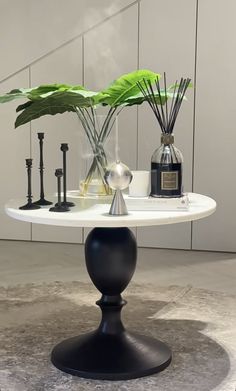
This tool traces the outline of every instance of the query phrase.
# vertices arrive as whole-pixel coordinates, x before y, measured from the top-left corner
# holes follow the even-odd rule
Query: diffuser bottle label
[[[162,170],[161,175],[161,189],[164,190],[177,190],[178,188],[178,171],[174,171],[164,172]]]

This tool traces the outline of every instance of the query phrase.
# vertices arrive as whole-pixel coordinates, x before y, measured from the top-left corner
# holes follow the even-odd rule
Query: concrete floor
[[[148,282],[163,286],[174,285],[184,286],[189,285],[196,287],[236,294],[236,285],[235,281],[236,273],[236,254],[230,253],[220,253],[156,249],[139,248],[137,268],[132,281],[139,283]],[[90,280],[85,267],[83,251],[83,246],[74,244],[49,243],[14,241],[6,241],[2,240],[0,243],[0,286],[16,285],[17,284],[49,282],[57,280],[60,281],[68,281],[77,280],[85,282]]]

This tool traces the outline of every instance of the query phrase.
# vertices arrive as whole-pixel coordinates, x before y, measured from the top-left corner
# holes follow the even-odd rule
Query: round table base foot
[[[171,363],[171,352],[168,346],[162,342],[153,338],[133,333],[124,332],[119,334],[106,334],[95,331],[95,332],[68,339],[60,343],[53,349],[51,357],[52,363],[59,369],[67,373],[84,378],[108,380],[125,380],[137,378],[157,373],[165,369]]]

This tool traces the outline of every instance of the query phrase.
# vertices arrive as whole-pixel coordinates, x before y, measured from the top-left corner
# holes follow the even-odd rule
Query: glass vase
[[[82,173],[79,185],[79,196],[91,197],[112,196],[112,189],[106,184],[104,177],[106,168],[115,158],[115,139],[113,129],[117,127],[117,116],[109,121],[106,115],[98,115],[94,109],[94,120],[82,123],[83,127],[81,134],[81,139]],[[90,126],[88,130],[88,125]]]
[[[181,152],[174,145],[174,138],[173,134],[162,134],[161,139],[161,146],[153,153],[151,161],[151,191],[150,196],[155,197],[164,197],[168,198],[177,197],[181,197],[183,194],[183,186],[182,182],[183,174],[183,157]]]

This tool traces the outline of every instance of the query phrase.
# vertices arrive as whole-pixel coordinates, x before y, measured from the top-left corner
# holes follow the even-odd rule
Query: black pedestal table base
[[[122,380],[131,379],[153,374],[162,371],[171,363],[171,352],[168,346],[162,342],[150,337],[126,331],[121,320],[121,309],[126,303],[119,294],[127,287],[135,271],[137,251],[136,241],[132,232],[127,228],[94,228],[88,236],[85,245],[85,254],[87,270],[94,284],[102,294],[101,298],[96,304],[101,308],[102,318],[98,329],[90,333],[68,339],[60,343],[53,349],[51,357],[52,363],[59,369],[67,373],[85,378],[111,380]]]
[[[123,380],[136,378],[153,374],[161,371],[167,367],[171,360],[171,353],[168,347],[163,343],[153,338],[131,333],[124,332],[118,335],[105,335],[96,331],[96,332],[69,339],[61,343],[55,347],[52,353],[52,363],[59,369],[70,374],[86,378],[94,379],[113,380]]]

